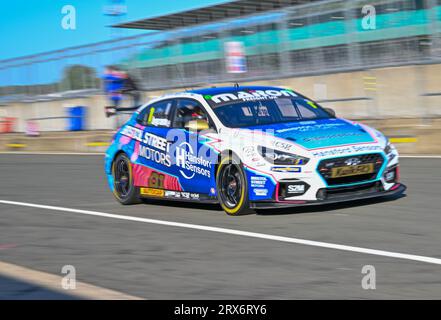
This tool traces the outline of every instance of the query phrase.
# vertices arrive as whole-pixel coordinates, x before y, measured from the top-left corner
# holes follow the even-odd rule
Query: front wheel
[[[115,159],[112,164],[113,188],[113,193],[117,200],[121,203],[125,205],[134,204],[140,202],[137,188],[133,185],[133,181],[132,166],[130,160],[125,153],[120,153]]]
[[[217,170],[216,178],[218,194],[218,199],[224,211],[229,215],[235,215],[233,216],[248,214],[253,212],[250,208],[248,194],[248,187],[245,173],[242,166],[239,161],[233,160],[233,156],[227,156],[222,159]]]

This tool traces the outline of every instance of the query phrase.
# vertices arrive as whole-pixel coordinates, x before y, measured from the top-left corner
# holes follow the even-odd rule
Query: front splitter
[[[268,202],[252,202],[249,206],[253,209],[271,209],[276,208],[297,207],[306,206],[321,205],[337,203],[368,199],[382,197],[387,197],[399,195],[403,193],[407,188],[404,184],[400,184],[394,190],[370,192],[365,194],[359,195],[344,196],[344,195],[332,198],[332,199],[319,200],[307,201],[300,200],[292,201]]]

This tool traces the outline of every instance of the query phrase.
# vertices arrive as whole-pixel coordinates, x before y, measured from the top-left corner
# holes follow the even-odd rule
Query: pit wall
[[[432,65],[410,66],[384,68],[362,71],[264,81],[241,83],[243,85],[273,85],[291,88],[313,99],[320,101],[323,106],[332,108],[336,111],[338,116],[350,119],[428,118],[434,118],[441,117],[441,95],[436,96],[424,96],[424,94],[441,93],[441,63]],[[15,103],[0,107],[0,117],[17,117],[15,132],[24,132],[26,120],[32,118],[41,118],[58,116],[62,117],[67,115],[66,107],[79,106],[88,106],[88,115],[86,125],[86,130],[110,130],[116,128],[115,118],[105,118],[104,106],[108,105],[106,97],[102,95],[83,98],[26,103]],[[68,119],[38,120],[39,131],[59,131],[66,130]],[[184,89],[165,90],[144,92],[144,102],[167,92],[180,91]],[[232,83],[224,83],[215,86],[230,85]],[[329,100],[343,100],[335,102],[325,102]],[[128,100],[124,105],[129,105]]]

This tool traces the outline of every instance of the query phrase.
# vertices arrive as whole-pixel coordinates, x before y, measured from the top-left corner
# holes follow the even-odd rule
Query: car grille
[[[329,186],[333,186],[351,183],[355,183],[368,181],[376,179],[377,176],[384,162],[384,159],[380,153],[376,153],[374,154],[370,154],[355,156],[350,156],[328,159],[323,160],[319,163],[318,170],[320,174]],[[348,164],[344,162],[351,159],[356,159],[358,165],[365,164],[373,164],[374,169],[372,173],[364,174],[342,177],[332,178],[332,168],[348,166]]]

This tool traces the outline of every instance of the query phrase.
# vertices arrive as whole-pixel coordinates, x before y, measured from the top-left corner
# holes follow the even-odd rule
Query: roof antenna
[[[235,88],[239,88],[239,83],[236,82],[234,85]]]

